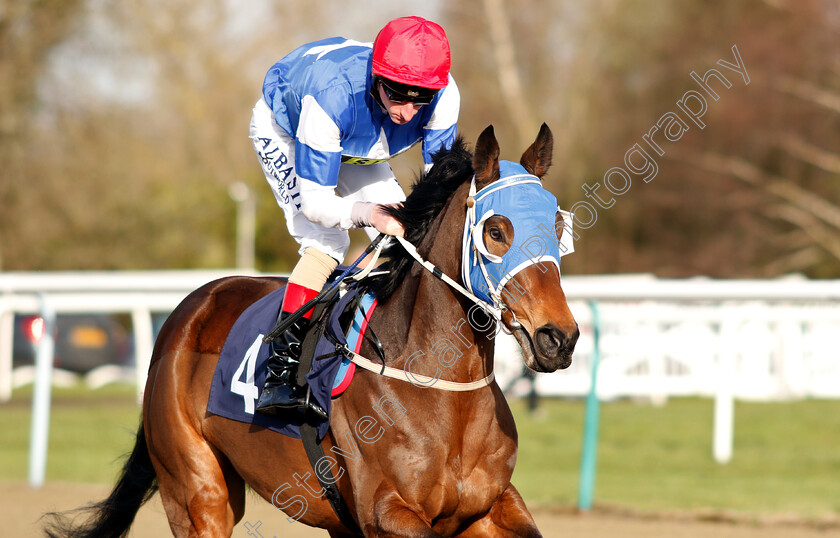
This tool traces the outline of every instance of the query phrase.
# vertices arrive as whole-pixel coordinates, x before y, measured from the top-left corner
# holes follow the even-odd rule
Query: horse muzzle
[[[528,367],[537,372],[547,373],[567,368],[571,365],[573,352],[580,333],[577,324],[564,331],[552,324],[547,324],[538,328],[532,336],[523,326],[512,331],[522,349],[525,363]]]

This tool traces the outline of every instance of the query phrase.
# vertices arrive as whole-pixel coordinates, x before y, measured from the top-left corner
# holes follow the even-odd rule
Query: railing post
[[[729,305],[723,306],[724,312],[721,322],[719,345],[718,370],[714,403],[713,450],[713,456],[716,462],[723,464],[727,463],[731,460],[733,451],[734,411],[734,380],[736,373],[737,340],[736,340],[739,321],[735,307]]]
[[[154,337],[151,311],[147,308],[138,308],[132,309],[132,322],[134,337],[134,345],[136,376],[137,392],[138,403],[142,404],[146,381],[154,343]]]
[[[30,440],[29,477],[29,484],[35,488],[40,488],[44,483],[47,458],[52,380],[54,356],[55,313],[46,295],[39,295],[41,315],[44,322],[44,334],[37,347]]]
[[[600,320],[597,302],[592,301],[588,303],[591,311],[593,332],[593,341],[590,388],[586,399],[585,416],[578,499],[578,509],[584,511],[590,510],[593,504],[597,462],[597,450],[599,425],[600,405],[597,394],[597,375],[600,359]]]
[[[14,327],[14,311],[5,309],[2,305],[2,299],[0,299],[0,403],[4,403],[10,400],[12,395],[13,383],[12,377],[13,369],[13,349]]]

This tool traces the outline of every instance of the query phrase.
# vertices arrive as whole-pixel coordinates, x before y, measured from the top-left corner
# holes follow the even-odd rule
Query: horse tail
[[[108,497],[97,503],[63,513],[49,513],[45,515],[48,520],[44,528],[45,533],[51,538],[114,538],[126,536],[140,507],[152,497],[158,488],[155,471],[152,465],[142,423],[136,435],[135,446],[125,463],[117,483]],[[76,522],[79,516],[87,516],[81,523]]]

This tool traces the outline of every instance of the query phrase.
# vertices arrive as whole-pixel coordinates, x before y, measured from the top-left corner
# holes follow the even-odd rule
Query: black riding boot
[[[309,320],[301,318],[271,342],[272,354],[268,359],[267,374],[264,387],[256,406],[256,411],[265,415],[293,418],[305,418],[311,412],[323,419],[328,419],[328,414],[310,398],[310,390],[308,386],[298,386],[296,379],[300,358],[302,341],[309,326]],[[285,312],[280,318],[288,316]]]

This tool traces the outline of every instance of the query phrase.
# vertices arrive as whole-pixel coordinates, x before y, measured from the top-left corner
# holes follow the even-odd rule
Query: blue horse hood
[[[474,194],[475,206],[468,213],[464,229],[462,252],[462,278],[467,288],[478,297],[489,304],[498,307],[498,298],[504,285],[519,272],[529,266],[542,262],[555,263],[559,272],[561,256],[572,251],[570,234],[562,246],[558,239],[555,221],[559,209],[556,197],[543,188],[541,179],[527,172],[522,165],[509,161],[499,161],[500,178]],[[503,215],[509,219],[514,229],[514,237],[510,248],[502,257],[490,254],[483,242],[483,231],[486,220],[494,215]],[[571,230],[571,215],[563,211],[565,217],[564,233]]]

